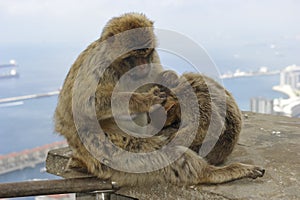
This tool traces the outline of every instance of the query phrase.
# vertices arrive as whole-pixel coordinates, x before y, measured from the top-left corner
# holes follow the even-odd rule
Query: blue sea
[[[0,61],[1,65],[6,63],[12,58],[18,62],[18,71],[20,74],[19,78],[5,79],[0,79],[0,98],[4,98],[24,95],[54,91],[61,87],[64,79],[72,63],[80,51],[85,47],[70,47],[66,49],[60,49],[56,47],[52,47],[47,49],[43,47],[37,47],[29,49],[25,47],[6,47],[5,50],[0,47],[0,51],[5,59]],[[0,155],[21,151],[64,139],[53,132],[53,115],[57,102],[57,96],[52,96],[43,98],[35,99],[25,100],[16,105],[0,107]],[[249,110],[250,98],[255,97],[263,97],[271,99],[274,98],[283,97],[285,95],[272,91],[272,86],[279,84],[279,75],[272,75],[270,76],[262,76],[227,79],[223,80],[224,85],[234,96],[239,105],[242,110]],[[21,171],[16,171],[11,173],[0,175],[0,182],[11,182],[28,180],[33,179],[47,179],[56,177],[40,171],[45,165],[41,164],[33,168],[27,168]],[[227,69],[220,68],[221,71],[234,70],[227,67]],[[187,70],[177,67],[178,72]]]

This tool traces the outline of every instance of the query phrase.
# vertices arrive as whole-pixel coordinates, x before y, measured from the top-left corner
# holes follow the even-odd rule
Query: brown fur
[[[165,128],[171,127],[179,127],[181,120],[181,108],[177,98],[174,92],[178,93],[180,96],[185,89],[185,85],[186,83],[182,80],[186,80],[187,82],[192,88],[197,97],[200,114],[200,122],[196,136],[189,148],[198,153],[208,132],[209,126],[222,126],[222,122],[225,124],[219,137],[216,135],[211,136],[210,140],[214,140],[218,137],[218,141],[210,153],[205,157],[208,162],[215,165],[223,163],[226,158],[232,151],[238,139],[242,124],[241,113],[232,95],[218,83],[209,77],[200,74],[192,73],[186,73],[182,75],[179,85],[170,90],[163,87],[162,90],[166,91],[168,95],[167,100],[164,104],[167,116],[165,124]],[[168,136],[171,141],[176,134]],[[159,118],[159,112],[154,118]],[[210,141],[206,141],[205,145],[208,145]]]
[[[129,185],[146,184],[160,182],[168,182],[179,185],[193,185],[203,183],[220,183],[242,178],[246,177],[255,178],[263,175],[263,170],[255,166],[239,164],[234,164],[224,167],[217,167],[210,165],[202,158],[193,151],[182,146],[178,145],[173,147],[173,154],[181,155],[178,159],[164,168],[143,173],[131,173],[116,170],[107,166],[112,162],[111,158],[115,156],[121,156],[121,162],[129,168],[145,165],[147,159],[135,159],[135,157],[122,157],[123,153],[111,147],[108,147],[106,141],[110,141],[126,150],[133,152],[151,152],[161,148],[169,139],[163,135],[173,135],[176,129],[169,127],[162,130],[161,136],[155,136],[147,138],[137,138],[122,132],[115,123],[112,114],[110,102],[113,88],[120,77],[134,65],[138,65],[140,61],[145,62],[142,58],[146,58],[149,63],[153,62],[159,64],[159,59],[154,49],[145,49],[146,52],[132,51],[111,63],[99,79],[99,72],[114,56],[114,52],[106,48],[100,48],[100,43],[108,38],[110,46],[121,47],[131,44],[132,40],[126,41],[110,40],[109,37],[130,29],[142,27],[150,27],[149,31],[145,32],[142,36],[133,38],[135,42],[149,42],[149,38],[155,48],[155,42],[154,35],[152,31],[152,22],[147,19],[144,15],[129,13],[117,18],[113,18],[105,27],[99,40],[95,41],[84,51],[79,56],[71,68],[67,76],[60,94],[58,104],[55,113],[55,130],[66,138],[73,151],[74,158],[79,160],[87,167],[88,171],[102,179],[114,181],[120,186]],[[161,95],[158,88],[155,87],[148,91],[144,88],[142,91],[131,93],[122,92],[118,93],[121,97],[132,95],[129,107],[131,114],[147,112],[153,104],[162,103],[165,99]],[[96,117],[105,133],[105,137],[101,136],[101,131],[91,132],[91,130],[95,131],[93,125],[89,124],[89,120],[93,115],[93,111],[84,110],[85,107],[91,107],[94,102],[90,99],[95,100]],[[72,110],[72,106],[82,112],[79,119],[87,123],[84,126],[76,127]],[[158,155],[155,161],[158,165],[169,159],[163,155]],[[84,145],[79,137],[78,130],[86,133],[84,141],[89,146]],[[95,79],[99,81],[95,92],[91,91],[91,85]],[[189,126],[186,126],[179,134],[184,134],[189,130]],[[97,158],[89,152],[98,152]],[[71,95],[77,93],[76,99]],[[79,72],[84,75],[78,78]],[[154,69],[154,72],[159,72],[159,69]],[[79,78],[78,84],[75,88],[76,82]],[[133,76],[133,79],[140,80]],[[142,41],[144,37],[147,41]]]

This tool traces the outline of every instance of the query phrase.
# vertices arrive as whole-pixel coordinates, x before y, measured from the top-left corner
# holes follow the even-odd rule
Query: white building
[[[251,98],[250,103],[250,110],[253,112],[268,114],[273,114],[273,100],[265,99],[267,98],[258,97],[256,98]]]
[[[275,98],[273,102],[274,104],[274,111],[275,113],[287,116],[294,117],[300,117],[300,66],[292,65],[287,67],[280,72],[280,84],[279,86],[275,86],[274,85],[273,90],[281,92],[287,95],[289,97],[286,99],[280,98],[276,99]]]
[[[286,85],[290,85],[292,89],[296,90],[300,90],[300,66],[292,65],[287,67],[280,72],[280,84],[281,86]]]

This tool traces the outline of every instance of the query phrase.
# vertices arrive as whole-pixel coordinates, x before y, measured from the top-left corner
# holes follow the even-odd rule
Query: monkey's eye
[[[145,49],[137,49],[139,50],[135,50],[136,57],[137,56],[144,56],[146,54],[147,50]]]
[[[154,48],[149,48],[147,51],[148,55],[150,55],[154,52]]]
[[[150,56],[154,49],[152,48],[146,48],[142,49],[134,50],[134,53],[136,57],[146,57]]]
[[[140,50],[142,51],[142,55],[145,57],[148,57],[153,53],[154,49],[152,48],[147,48]]]

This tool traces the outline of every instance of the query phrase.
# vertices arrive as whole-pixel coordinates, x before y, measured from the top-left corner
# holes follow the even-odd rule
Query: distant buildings
[[[281,86],[285,85],[289,85],[294,90],[300,90],[300,66],[292,65],[287,67],[280,72],[280,84]]]
[[[274,86],[273,89],[277,91],[279,91],[285,94],[290,98],[287,99],[278,98],[280,99],[274,99],[274,108],[275,112],[279,113],[286,116],[295,117],[300,117],[300,66],[292,65],[291,65],[282,70],[280,74],[280,85],[278,86]]]
[[[280,115],[292,117],[300,117],[300,97],[296,98],[292,98],[286,99],[278,98],[274,99],[274,113],[277,113],[275,114]]]
[[[256,71],[241,71],[240,69],[236,69],[236,71],[234,73],[230,72],[225,73],[220,76],[221,79],[227,79],[231,78],[246,77],[256,76],[267,75],[271,75],[278,74],[279,72],[278,70],[274,71],[269,71],[267,67],[263,66]]]
[[[273,100],[271,100],[261,97],[257,97],[259,98],[251,98],[250,103],[250,110],[253,112],[268,114],[273,114]]]
[[[280,85],[273,87],[273,90],[284,93],[289,97],[285,99],[281,98],[277,98],[273,100],[269,100],[261,97],[257,98],[252,98],[250,101],[250,105],[251,111],[256,112],[268,114],[272,114],[288,116],[293,117],[300,117],[300,66],[292,65],[283,69],[280,73]]]

